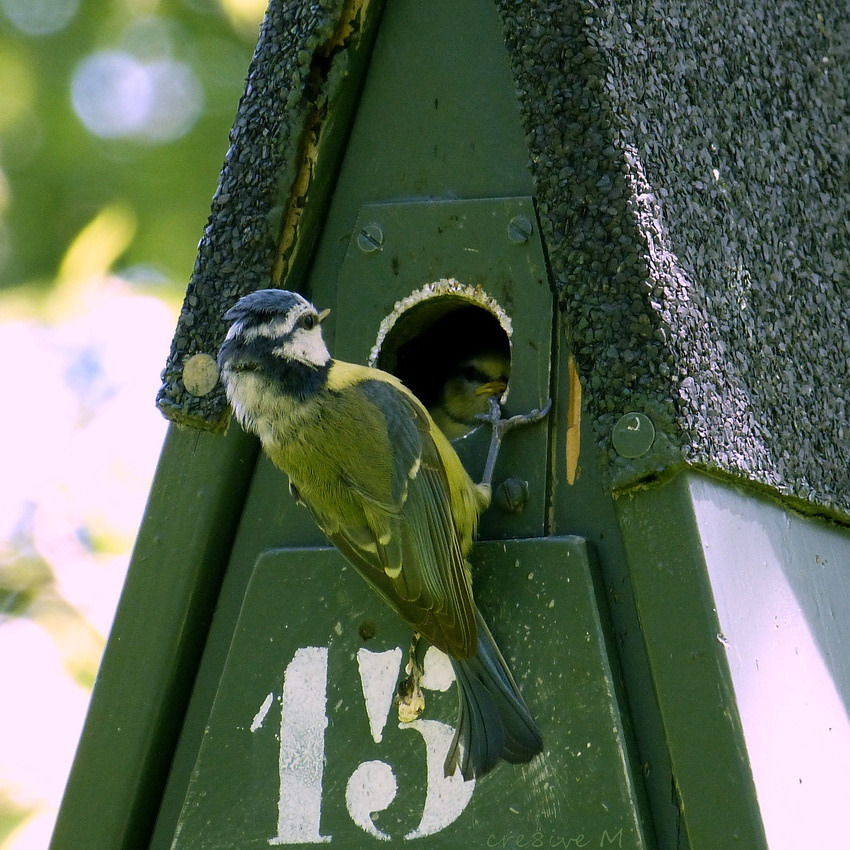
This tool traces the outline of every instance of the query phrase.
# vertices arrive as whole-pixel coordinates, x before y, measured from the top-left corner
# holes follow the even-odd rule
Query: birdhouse
[[[841,144],[847,70],[836,58],[847,35],[833,11],[813,16],[799,4],[663,4],[652,9],[598,3],[372,0],[320,3],[271,0],[157,399],[171,425],[53,841],[52,847],[214,848],[289,845],[358,848],[416,841],[424,847],[800,848],[841,836],[841,789],[850,752],[848,638],[847,324],[846,145]],[[423,713],[400,718],[399,686],[409,672],[411,630],[364,582],[289,493],[286,478],[231,418],[215,359],[228,326],[223,314],[244,294],[268,287],[298,291],[330,316],[322,325],[333,357],[390,371],[435,412],[449,380],[478,356],[494,362],[506,415],[554,404],[545,420],[508,434],[496,468],[492,500],[470,555],[474,593],[543,736],[543,754],[469,780],[442,769],[458,710],[451,669],[436,649],[424,653]],[[472,479],[482,474],[489,438],[488,427],[463,420],[445,429]]]

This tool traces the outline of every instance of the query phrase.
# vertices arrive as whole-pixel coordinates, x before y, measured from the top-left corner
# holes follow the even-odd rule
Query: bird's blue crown
[[[274,316],[282,316],[295,306],[309,303],[300,295],[291,291],[276,289],[263,289],[248,294],[239,299],[236,304],[225,313],[224,318],[232,322],[249,318],[265,320]]]

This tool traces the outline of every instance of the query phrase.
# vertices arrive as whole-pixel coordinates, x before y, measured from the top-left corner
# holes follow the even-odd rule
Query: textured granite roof
[[[741,476],[825,509],[850,514],[848,401],[850,226],[850,111],[847,104],[850,25],[839,5],[775,0],[644,0],[640,2],[498,0],[526,133],[544,241],[585,389],[585,405],[613,483],[626,484],[683,461]],[[226,416],[219,386],[200,398],[185,392],[182,367],[194,353],[212,354],[223,331],[219,313],[242,293],[267,285],[304,161],[304,138],[334,55],[321,47],[333,42],[340,20],[364,3],[272,1],[232,134],[231,144],[157,402],[168,417],[199,427],[220,427]],[[657,433],[654,448],[643,457],[626,461],[611,446],[611,430],[621,415],[634,409],[651,417]]]
[[[165,416],[179,423],[205,429],[222,429],[229,414],[213,360],[226,328],[221,314],[243,294],[272,285],[282,276],[282,266],[294,262],[295,247],[303,250],[296,262],[306,262],[312,240],[296,238],[301,215],[322,205],[323,193],[312,191],[317,170],[323,178],[314,183],[332,187],[341,132],[332,128],[327,135],[333,136],[323,148],[327,115],[340,101],[344,110],[353,107],[362,76],[360,65],[367,60],[383,0],[271,0],[230,135],[230,143],[165,369],[156,403]],[[196,385],[194,393],[187,391],[184,369],[188,366]],[[316,164],[321,149],[321,169]]]
[[[720,0],[716,2],[503,2],[499,3],[520,98],[546,245],[599,442],[622,481],[674,462],[677,452],[689,462],[740,475],[824,507],[850,512],[848,399],[850,246],[850,112],[847,104],[850,27],[843,9],[827,3]],[[660,433],[654,451],[636,461],[623,461],[610,447],[610,431],[620,415],[632,409],[648,414]]]

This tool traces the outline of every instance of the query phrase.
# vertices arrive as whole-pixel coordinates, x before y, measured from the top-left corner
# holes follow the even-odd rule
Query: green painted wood
[[[333,549],[288,549],[263,552],[254,568],[171,845],[175,848],[264,847],[283,842],[357,849],[415,838],[421,847],[495,846],[511,848],[544,841],[542,846],[647,847],[624,742],[623,728],[586,546],[579,537],[480,543],[473,549],[473,569],[480,603],[541,726],[546,743],[546,754],[525,767],[503,764],[478,783],[443,779],[442,762],[458,706],[453,684],[447,691],[426,690],[426,713],[412,725],[399,724],[391,700],[409,646],[410,632]],[[386,661],[386,679],[366,664]]]
[[[433,199],[495,198],[531,195],[533,190],[525,141],[502,29],[492,0],[433,0],[427,3],[397,0],[386,4],[354,125],[309,281],[309,290],[314,299],[330,304],[336,300],[337,278],[362,204]],[[337,317],[329,317],[327,329],[334,328]]]
[[[479,287],[510,316],[511,366],[513,376],[504,410],[506,416],[542,408],[551,394],[553,296],[549,287],[542,244],[536,227],[533,201],[529,197],[363,205],[338,278],[336,310],[339,317],[357,316],[357,322],[337,320],[333,354],[343,359],[367,363],[378,336],[379,327],[400,300],[436,281],[450,278],[467,287]],[[531,483],[528,502],[523,511],[512,514],[495,507],[481,518],[480,538],[511,538],[543,535],[546,527],[547,489],[549,428],[546,422],[512,432],[499,455],[494,485],[522,469],[522,477]],[[491,433],[487,427],[454,443],[473,478],[479,480]],[[368,225],[380,227],[383,241],[380,250],[363,252],[357,244],[359,232]],[[531,224],[530,238],[520,243],[510,239],[509,224],[518,217]]]
[[[94,689],[87,718],[52,840],[51,850],[90,848],[146,848],[168,771],[216,598],[255,459],[255,447],[238,428],[221,437],[179,430],[172,425],[167,435],[121,599]]]
[[[553,409],[550,415],[553,491],[549,532],[556,535],[573,533],[586,539],[594,554],[604,592],[600,607],[609,613],[615,639],[611,657],[618,660],[623,683],[622,705],[627,706],[633,758],[639,762],[658,847],[679,850],[687,848],[686,836],[680,830],[679,808],[670,790],[674,783],[661,717],[631,583],[628,558],[619,528],[614,498],[602,474],[591,421],[586,415],[582,415],[580,451],[574,483],[568,483],[566,472],[566,430],[570,396],[566,323],[561,317],[555,339]]]
[[[686,478],[678,475],[666,483],[628,492],[617,497],[616,507],[628,565],[629,576],[661,719],[674,784],[670,790],[679,811],[679,844],[696,849],[741,847],[753,850],[767,846],[719,622],[717,618],[704,555]]]
[[[347,148],[305,291],[320,305],[336,306],[339,277],[361,208],[366,204],[422,198],[437,199],[527,197],[532,191],[527,152],[502,33],[494,4],[488,0],[461,3],[445,0],[424,4],[408,0],[395,0],[384,8],[367,76]],[[306,511],[296,506],[287,492],[285,478],[262,456],[246,499],[242,519],[177,749],[151,847],[168,847],[175,830],[258,552],[277,546],[320,545],[325,541]],[[336,328],[342,320],[359,326],[357,314],[335,309],[323,325],[331,352],[336,353]],[[475,445],[470,464],[482,469],[487,447]],[[363,337],[375,335],[376,327],[364,325]]]
[[[216,614],[209,630],[180,737],[172,754],[172,766],[151,841],[150,848],[169,848],[187,785],[205,734],[206,721],[216,692],[250,578],[259,552],[283,544],[294,546],[323,546],[327,542],[305,508],[298,506],[288,492],[286,477],[261,454],[258,459],[252,480],[242,502],[242,515],[236,537],[229,552],[229,560],[216,605]]]

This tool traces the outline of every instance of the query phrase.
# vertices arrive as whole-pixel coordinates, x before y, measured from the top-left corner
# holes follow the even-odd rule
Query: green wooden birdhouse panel
[[[372,204],[362,206],[337,281],[334,350],[341,359],[370,363],[395,373],[416,389],[454,348],[467,349],[477,329],[476,312],[492,322],[478,332],[503,336],[509,348],[512,375],[504,407],[512,414],[543,407],[551,393],[553,347],[552,298],[532,198],[502,198],[488,199]],[[502,494],[497,493],[495,509],[482,517],[481,536],[488,538],[537,536],[545,533],[547,492],[542,484],[549,474],[549,427],[535,427],[514,432],[504,446],[497,473],[504,471],[503,480],[521,463],[523,484],[529,485],[521,511],[503,510]],[[473,477],[479,476],[490,434],[483,428],[453,443]],[[375,243],[367,241],[370,233],[379,234]],[[344,320],[356,314],[358,322]]]
[[[282,549],[263,552],[254,567],[170,846],[174,848],[257,847],[288,845],[360,848],[409,839],[424,847],[484,847],[565,846],[647,848],[628,756],[615,679],[608,661],[607,636],[599,617],[586,544],[578,537],[481,543],[472,561],[477,595],[544,733],[546,753],[525,767],[505,766],[477,781],[443,776],[443,757],[453,732],[457,700],[447,659],[434,649],[425,656],[425,714],[410,723],[400,723],[394,697],[408,659],[410,633],[334,549]],[[310,611],[310,617],[292,617],[292,611]]]
[[[210,848],[418,843],[429,847],[657,847],[672,850],[768,847],[796,850],[810,833],[781,827],[798,803],[813,822],[845,755],[848,666],[842,661],[846,536],[826,524],[847,525],[846,427],[847,293],[846,184],[841,141],[846,84],[840,11],[754,2],[625,4],[495,0],[341,0],[319,3],[271,1],[157,402],[176,423],[168,437],[54,841],[54,848]],[[547,419],[508,436],[496,472],[493,502],[471,554],[475,594],[542,729],[545,752],[524,766],[505,765],[469,783],[441,774],[457,699],[438,654],[426,655],[425,714],[400,725],[394,696],[410,647],[410,631],[354,573],[287,491],[286,478],[230,418],[215,359],[228,326],[223,314],[241,295],[270,286],[297,290],[331,314],[323,326],[333,355],[394,372],[435,411],[442,402],[431,381],[453,359],[461,367],[472,343],[509,361],[505,412],[520,414],[554,399]],[[453,443],[474,479],[487,454],[487,428],[478,428]],[[803,658],[822,663],[817,714],[794,673]],[[755,703],[786,702],[771,736],[765,735]],[[772,765],[812,739],[822,758]],[[840,804],[816,836],[841,844]],[[766,536],[782,541],[775,555],[761,557]],[[797,763],[805,765],[806,788],[794,782]]]
[[[548,420],[506,438],[493,505],[472,555],[474,591],[541,728],[546,752],[526,766],[503,765],[478,781],[444,777],[442,764],[456,722],[457,693],[437,655],[425,656],[426,713],[412,723],[400,724],[394,700],[412,634],[334,550],[321,547],[325,542],[309,515],[288,495],[285,476],[260,455],[250,475],[250,483],[233,494],[232,523],[239,522],[221,572],[208,571],[218,592],[214,614],[181,623],[176,610],[169,627],[185,640],[187,625],[202,634],[209,621],[201,656],[176,660],[181,681],[192,684],[173,752],[137,780],[139,793],[105,834],[124,836],[118,842],[158,849],[333,844],[354,849],[376,842],[416,840],[425,847],[551,845],[647,848],[647,818],[604,607],[596,590],[591,554],[580,537],[547,537],[552,527],[553,434],[564,433],[563,404]],[[398,372],[415,385],[442,351],[464,351],[457,329],[439,338],[440,320],[471,315],[470,333],[485,345],[507,346],[511,369],[504,406],[509,414],[541,407],[554,391],[564,390],[561,327],[553,321],[552,291],[497,8],[490,3],[387,4],[332,196],[322,186],[310,187],[299,226],[307,229],[317,218],[314,197],[324,197],[323,227],[311,237],[316,249],[307,274],[295,283],[321,308],[331,307],[326,333],[333,355]],[[214,422],[217,389],[205,400],[206,389],[184,372],[175,391],[186,400],[178,419]],[[454,443],[474,479],[479,475],[487,450],[486,428]],[[223,440],[253,465],[256,448],[233,436],[197,439]],[[228,482],[209,464],[199,491],[212,486],[224,493]],[[276,261],[307,272],[305,248]],[[59,832],[57,844],[95,834],[90,826]],[[357,21],[374,28],[377,11],[365,9]],[[514,479],[520,494],[499,491],[504,479]],[[127,693],[110,697],[119,714]],[[170,436],[177,453],[186,441]],[[155,595],[153,583],[145,583],[145,597]]]

